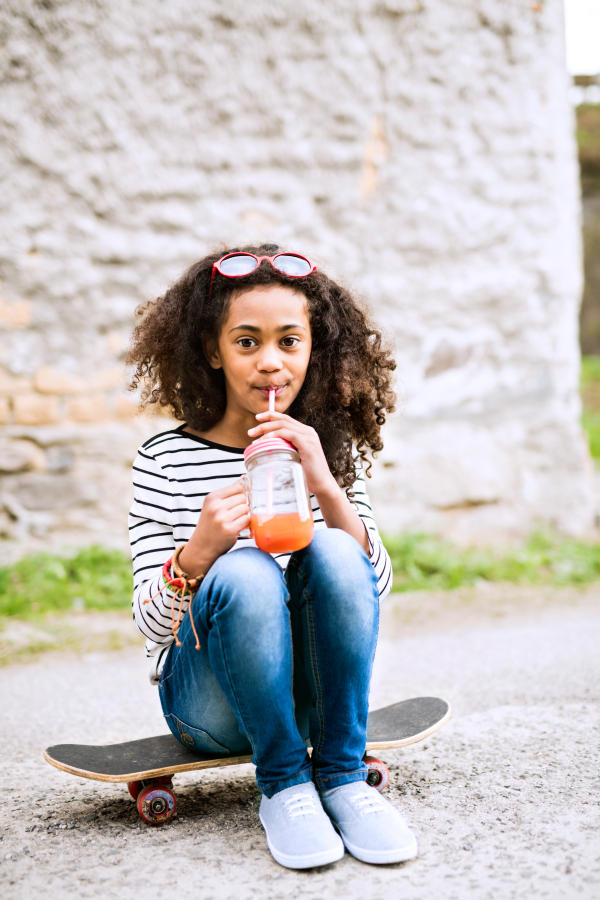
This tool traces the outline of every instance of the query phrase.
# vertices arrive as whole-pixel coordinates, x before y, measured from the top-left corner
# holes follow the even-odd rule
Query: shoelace
[[[312,815],[317,815],[317,810],[314,802],[314,798],[308,793],[297,793],[283,803],[283,805],[291,819],[301,816]]]
[[[374,795],[369,792],[363,791],[352,796],[351,800],[359,811],[361,815],[386,811],[386,807],[378,795]]]

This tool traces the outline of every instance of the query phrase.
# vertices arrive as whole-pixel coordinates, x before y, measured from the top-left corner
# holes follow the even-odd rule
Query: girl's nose
[[[273,346],[266,346],[258,361],[258,367],[260,371],[269,372],[273,372],[280,371],[283,367],[282,361],[277,347]]]

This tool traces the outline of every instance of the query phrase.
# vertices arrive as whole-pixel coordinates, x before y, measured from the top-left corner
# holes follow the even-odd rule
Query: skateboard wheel
[[[136,801],[139,794],[143,787],[143,781],[133,781],[128,783],[128,789],[131,796]]]
[[[363,760],[367,766],[368,771],[366,783],[376,788],[380,793],[386,788],[389,782],[389,771],[386,765],[375,757],[365,756]]]
[[[149,824],[158,825],[166,823],[174,815],[176,808],[176,800],[172,791],[167,785],[154,783],[146,786],[139,793],[136,801],[138,811],[142,819]]]
[[[136,800],[140,792],[145,786],[150,785],[162,784],[167,785],[172,789],[172,775],[162,776],[151,779],[128,782],[128,790],[133,799]]]

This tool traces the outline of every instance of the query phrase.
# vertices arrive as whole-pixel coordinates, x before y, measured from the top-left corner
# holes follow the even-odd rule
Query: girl
[[[369,687],[378,629],[378,605],[391,586],[391,565],[373,520],[362,474],[368,452],[382,449],[380,429],[395,400],[389,383],[395,363],[350,294],[298,253],[278,253],[275,245],[212,254],[192,266],[160,299],[141,310],[128,361],[136,366],[133,387],[143,382],[142,401],[165,407],[186,424],[148,440],[140,449],[134,465],[134,500],[129,519],[134,569],[133,617],[145,638],[165,718],[173,734],[188,748],[217,755],[252,753],[261,799],[260,816],[272,855],[283,866],[300,869],[335,862],[348,849],[356,858],[373,863],[399,862],[417,854],[416,841],[396,809],[366,782],[365,750]],[[241,477],[244,448],[265,436],[285,438],[297,448],[311,495],[315,532],[311,545],[292,554],[270,556],[241,534],[251,522]],[[191,587],[186,590],[171,580],[183,571]],[[268,412],[269,391],[275,391],[275,411]]]

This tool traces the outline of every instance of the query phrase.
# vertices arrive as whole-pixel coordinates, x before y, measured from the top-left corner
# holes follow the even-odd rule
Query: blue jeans
[[[288,787],[313,780],[320,790],[365,779],[368,770],[362,760],[365,750],[369,687],[378,632],[379,604],[376,575],[363,549],[353,537],[338,529],[317,530],[309,547],[293,554],[285,574],[268,554],[250,547],[221,556],[210,569],[193,600],[192,611],[201,646],[197,651],[189,614],[185,616],[179,634],[182,646],[171,645],[160,680],[159,691],[164,715],[173,734],[188,748],[217,756],[252,753],[259,788],[269,797]],[[305,740],[309,736],[313,749],[312,758],[308,755]]]

